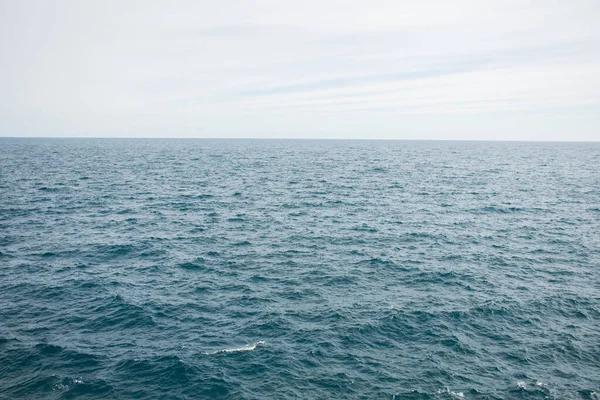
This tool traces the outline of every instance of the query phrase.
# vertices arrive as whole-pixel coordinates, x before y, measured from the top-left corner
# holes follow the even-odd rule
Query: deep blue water
[[[215,140],[0,139],[0,398],[275,399],[289,398],[504,399],[598,399],[600,391],[600,143],[545,143]]]

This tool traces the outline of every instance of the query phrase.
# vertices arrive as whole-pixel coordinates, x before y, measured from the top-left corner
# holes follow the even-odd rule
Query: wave
[[[210,355],[226,353],[233,353],[251,351],[255,350],[257,347],[265,344],[265,341],[258,341],[251,345],[247,345],[243,347],[231,349],[226,349],[218,350],[213,352],[203,353],[206,355]]]
[[[102,304],[93,309],[93,317],[88,319],[83,326],[86,329],[93,331],[112,331],[115,329],[147,329],[157,325],[151,313],[143,307],[127,302],[122,296],[117,295],[110,298],[104,298]]]
[[[444,394],[444,393],[448,394],[453,397],[460,398],[464,398],[464,393],[462,392],[455,392],[451,391],[447,386],[446,388],[442,390],[443,389],[438,390],[437,394]]]

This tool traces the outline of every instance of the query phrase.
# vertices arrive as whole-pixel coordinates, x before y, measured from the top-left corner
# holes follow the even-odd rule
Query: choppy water
[[[555,399],[599,399],[600,384],[600,144],[433,142],[202,140],[36,140],[0,139],[0,398],[258,398]]]

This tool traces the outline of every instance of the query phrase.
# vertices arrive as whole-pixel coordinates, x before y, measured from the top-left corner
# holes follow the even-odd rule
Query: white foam
[[[264,345],[265,341],[258,341],[252,345],[248,345],[240,348],[228,349],[218,350],[213,352],[207,353],[203,353],[207,355],[208,355],[224,353],[233,353],[238,352],[251,351],[256,350],[257,346]]]
[[[516,385],[518,389],[519,388],[522,389],[526,389],[526,385],[524,381],[518,381]]]
[[[460,398],[464,398],[464,393],[462,392],[455,392],[451,391],[447,386],[446,388],[442,390],[443,389],[438,390],[437,394],[441,394],[445,393],[449,394],[453,397]]]
[[[60,383],[56,384],[52,386],[52,390],[65,390],[63,389],[67,388],[69,387],[62,384],[63,383]]]

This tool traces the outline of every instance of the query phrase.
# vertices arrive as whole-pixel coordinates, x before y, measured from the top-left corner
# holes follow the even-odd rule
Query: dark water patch
[[[133,253],[136,249],[134,245],[126,244],[115,244],[111,245],[99,245],[94,249],[93,253],[99,255],[109,257],[114,257],[125,256]],[[90,257],[92,256],[90,253]]]
[[[59,346],[46,344],[39,344],[35,346],[42,355],[51,355],[59,353],[63,351],[63,348]]]
[[[363,260],[357,263],[359,265],[375,266],[379,266],[395,268],[397,267],[397,264],[390,260],[386,260],[378,257],[374,257],[367,260]]]
[[[98,316],[91,319],[84,325],[85,330],[102,331],[111,331],[117,329],[125,330],[132,329],[149,329],[155,327],[156,324],[152,316],[145,310],[142,307],[126,302],[121,296],[117,295],[112,298],[104,300],[102,305],[94,308],[92,313]]]
[[[81,378],[82,374],[88,376],[101,370],[106,358],[91,354],[83,353],[64,348],[60,346],[46,343],[40,343],[30,348],[23,344],[17,342],[15,346],[7,349],[0,356],[0,370],[6,382],[0,392],[16,398],[27,397],[32,397],[46,398],[59,395],[65,399],[65,393],[71,390],[76,394],[87,393],[94,396],[98,396],[111,390],[105,382],[95,378]],[[64,374],[77,374],[78,378],[59,378]],[[74,385],[88,385],[76,389]]]
[[[177,266],[182,269],[192,271],[199,271],[207,269],[206,265],[206,261],[203,257],[199,257],[191,261],[190,261],[178,264]]]
[[[79,255],[80,252],[77,250],[67,250],[65,251],[46,251],[39,254],[38,253],[39,257],[53,259],[51,258],[60,259],[70,259],[75,257]]]
[[[374,227],[370,226],[366,224],[362,224],[362,225],[351,228],[351,230],[362,232],[374,233],[378,232],[378,229]]]
[[[56,192],[60,191],[60,188],[53,187],[49,187],[43,186],[37,189],[44,192]]]
[[[345,275],[343,276],[334,276],[326,278],[324,282],[324,287],[339,287],[351,285],[357,285],[359,281],[358,277],[350,275]]]
[[[142,258],[146,258],[153,259],[161,258],[168,255],[169,251],[165,249],[152,249],[147,251],[143,251],[138,255]]]

